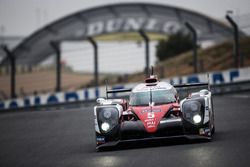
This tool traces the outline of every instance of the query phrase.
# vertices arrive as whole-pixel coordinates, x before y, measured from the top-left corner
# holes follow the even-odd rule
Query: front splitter
[[[100,145],[96,147],[97,150],[105,147],[113,147],[118,145],[118,144],[130,142],[146,141],[159,140],[170,139],[181,138],[185,138],[191,140],[199,139],[210,140],[213,138],[208,136],[194,135],[178,135],[176,136],[170,136],[158,137],[142,138],[136,139],[120,140],[108,142]]]

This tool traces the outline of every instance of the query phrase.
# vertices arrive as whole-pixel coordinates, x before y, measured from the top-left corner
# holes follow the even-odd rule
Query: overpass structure
[[[185,23],[187,22],[194,27],[197,33],[197,39],[200,41],[213,41],[215,42],[222,41],[233,35],[233,31],[231,27],[214,19],[197,12],[175,7],[156,4],[144,3],[125,3],[123,4],[115,4],[88,9],[70,15],[60,19],[40,29],[26,38],[16,47],[12,50],[8,50],[8,48],[4,47],[6,55],[2,60],[0,64],[12,64],[12,82],[15,82],[15,64],[26,65],[35,65],[55,54],[57,55],[57,81],[56,90],[60,92],[60,59],[61,57],[60,44],[65,41],[73,41],[88,40],[93,44],[95,51],[95,72],[96,86],[98,86],[98,57],[96,37],[112,34],[116,34],[134,32],[141,34],[142,36],[149,33],[165,36],[181,30],[188,32]],[[12,83],[12,95],[14,98],[15,92],[14,88],[15,83]],[[149,60],[147,53],[146,55],[146,69],[148,68]],[[146,53],[149,51],[146,48]]]

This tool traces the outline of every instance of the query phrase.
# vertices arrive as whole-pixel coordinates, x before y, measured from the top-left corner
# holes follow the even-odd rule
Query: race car
[[[171,138],[182,137],[190,139],[202,139],[211,140],[215,131],[214,120],[214,115],[212,98],[209,83],[198,83],[192,84],[172,85],[166,82],[160,82],[156,76],[152,75],[144,81],[144,83],[139,84],[132,89],[106,90],[108,96],[105,98],[97,98],[97,104],[94,108],[96,139],[96,150],[106,146],[114,146],[121,142]],[[129,92],[129,99],[124,98],[116,99],[109,99],[108,94],[113,93],[120,93],[123,92]]]

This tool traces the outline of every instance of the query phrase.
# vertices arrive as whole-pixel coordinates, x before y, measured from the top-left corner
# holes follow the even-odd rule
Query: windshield
[[[144,92],[133,92],[130,96],[130,105],[133,106],[148,106],[151,101],[150,99],[152,98],[152,102],[156,105],[159,105],[171,103],[176,101],[175,94],[170,90],[155,90],[151,91],[151,95],[150,96],[150,91]]]

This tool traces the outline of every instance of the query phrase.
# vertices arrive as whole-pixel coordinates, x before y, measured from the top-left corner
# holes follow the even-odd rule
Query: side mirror
[[[201,90],[200,89],[200,94],[203,95],[208,95],[209,93],[209,91],[205,89]]]
[[[106,100],[103,98],[97,98],[96,102],[99,104],[101,104]]]

